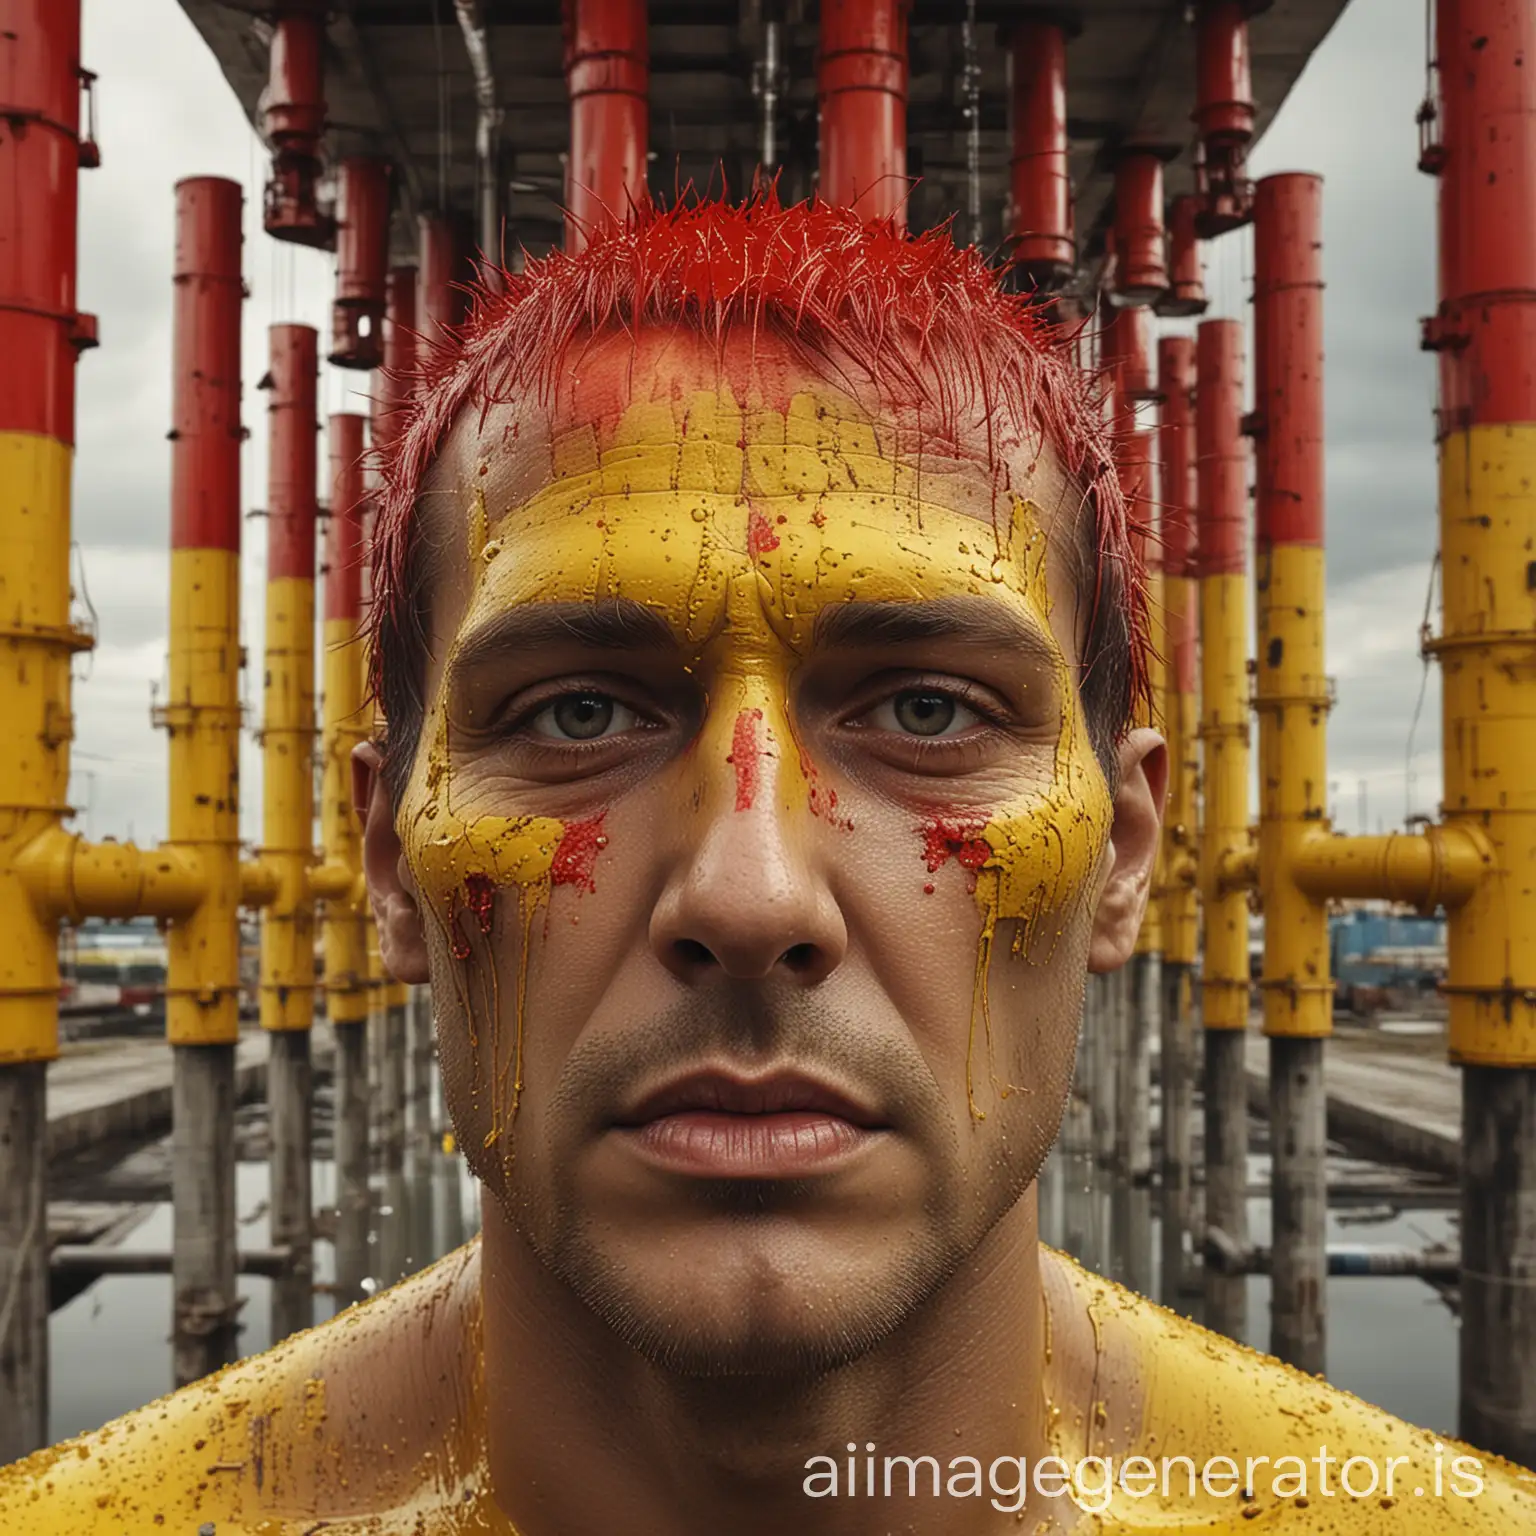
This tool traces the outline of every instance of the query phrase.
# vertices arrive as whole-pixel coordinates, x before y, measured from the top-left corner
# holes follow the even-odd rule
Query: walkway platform
[[[1393,1033],[1390,1021],[1385,1029],[1340,1024],[1324,1050],[1329,1138],[1398,1165],[1452,1178],[1459,1177],[1461,1158],[1461,1075],[1446,1061],[1444,1032]],[[1268,1040],[1251,1031],[1245,1044],[1250,1108],[1262,1115],[1267,1113],[1268,1073]]]

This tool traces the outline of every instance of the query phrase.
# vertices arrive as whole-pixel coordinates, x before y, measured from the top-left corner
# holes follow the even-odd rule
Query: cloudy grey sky
[[[97,71],[103,167],[81,177],[80,306],[99,315],[103,345],[80,364],[74,529],[101,638],[94,654],[77,664],[74,800],[91,835],[160,839],[166,827],[165,736],[150,726],[151,689],[166,676],[172,186],[180,176],[216,173],[246,186],[245,424],[244,495],[247,509],[263,505],[266,447],[265,400],[250,387],[265,369],[267,326],[282,320],[327,327],[332,258],[265,239],[258,225],[265,157],[214,63],[174,0],[85,0],[83,62]],[[1328,663],[1339,690],[1329,738],[1339,826],[1358,830],[1359,783],[1367,783],[1369,824],[1400,822],[1411,791],[1414,812],[1433,812],[1439,793],[1439,678],[1431,669],[1410,774],[1405,771],[1409,726],[1424,675],[1417,647],[1435,541],[1435,461],[1432,441],[1433,367],[1417,347],[1417,319],[1434,305],[1433,182],[1417,173],[1414,114],[1423,90],[1423,41],[1417,11],[1398,0],[1353,0],[1254,155],[1254,173],[1312,169],[1326,177],[1325,222],[1329,583]],[[1246,317],[1252,262],[1248,235],[1228,235],[1210,252],[1211,313]],[[242,626],[250,655],[260,656],[265,525],[247,523]],[[366,376],[324,370],[321,410],[365,409]],[[259,837],[260,756],[248,745],[243,762],[243,834]],[[259,706],[259,669],[248,669],[252,721]]]

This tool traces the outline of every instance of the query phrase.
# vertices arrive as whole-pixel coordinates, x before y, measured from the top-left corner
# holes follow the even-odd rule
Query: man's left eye
[[[636,712],[611,696],[593,692],[582,692],[563,696],[544,707],[529,719],[528,725],[535,734],[559,741],[592,741],[633,729],[639,720]]]
[[[879,729],[922,738],[936,738],[960,734],[981,722],[981,717],[952,695],[934,690],[906,690],[893,695],[876,706],[868,718],[871,724]]]

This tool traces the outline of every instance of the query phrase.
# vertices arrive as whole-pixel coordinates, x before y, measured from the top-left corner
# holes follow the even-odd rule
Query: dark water
[[[54,1441],[97,1426],[171,1390],[171,1283],[168,1275],[103,1277],[51,1315],[50,1439]],[[409,1153],[401,1170],[374,1173],[366,1290],[372,1292],[410,1274],[463,1243],[479,1228],[477,1189],[460,1157],[434,1146]],[[270,1241],[266,1211],[268,1171],[265,1161],[237,1164],[238,1243],[244,1248],[265,1247]],[[244,1301],[239,1347],[242,1355],[258,1353],[271,1345],[271,1279],[243,1275],[238,1290]],[[172,1206],[162,1202],[121,1244],[124,1251],[169,1250],[172,1237]],[[312,1164],[316,1210],[335,1204],[335,1168],[328,1159]],[[316,1280],[324,1285],[336,1278],[333,1244],[319,1240],[315,1246]],[[315,1297],[315,1322],[326,1321],[337,1309],[335,1298],[322,1294]]]
[[[1331,1277],[1327,1282],[1327,1377],[1332,1383],[1412,1423],[1449,1435],[1456,1431],[1458,1320],[1436,1290],[1416,1277]],[[1135,1188],[1096,1167],[1089,1153],[1067,1153],[1057,1148],[1042,1174],[1040,1185],[1041,1237],[1089,1267],[1199,1320],[1198,1298],[1170,1295],[1161,1272],[1157,1197],[1151,1189]],[[1415,1209],[1362,1221],[1363,1212],[1329,1210],[1328,1245],[1416,1250],[1456,1240],[1455,1225],[1448,1211]],[[1268,1352],[1270,1283],[1267,1276],[1249,1276],[1246,1344]],[[1270,1239],[1270,1201],[1266,1198],[1249,1199],[1250,1240],[1266,1246]],[[1268,1185],[1268,1157],[1249,1156],[1249,1187]],[[1381,1173],[1369,1165],[1330,1159],[1332,1176],[1346,1179],[1352,1172]]]

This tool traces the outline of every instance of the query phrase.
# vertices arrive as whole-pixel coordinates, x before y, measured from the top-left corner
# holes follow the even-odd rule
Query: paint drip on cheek
[[[601,812],[596,817],[567,823],[554,852],[550,869],[551,886],[571,885],[590,892],[596,889],[594,873],[597,856],[607,845],[608,839],[603,829],[606,812]]]

